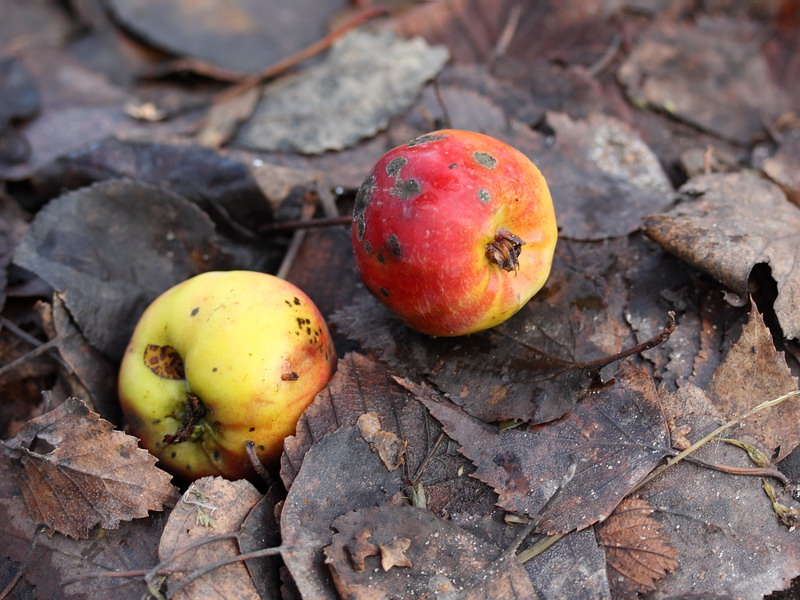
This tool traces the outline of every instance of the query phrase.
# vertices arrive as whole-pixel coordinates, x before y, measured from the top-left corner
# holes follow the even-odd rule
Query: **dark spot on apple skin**
[[[453,169],[457,167],[457,163],[453,163],[451,164],[450,164],[448,168],[451,169]]]
[[[489,202],[491,200],[491,196],[488,190],[482,189],[478,191],[478,197],[481,202],[485,204]]]
[[[215,366],[213,369],[212,367],[212,372],[217,372],[218,370],[217,366],[216,368]]]
[[[364,243],[364,249],[367,255],[372,255],[372,247],[368,239]]]
[[[221,460],[221,455],[219,451],[218,450],[214,450],[212,454],[213,460],[217,461]]]
[[[402,201],[406,201],[413,196],[415,196],[420,193],[421,187],[419,183],[416,179],[405,179],[397,178],[394,185],[390,191],[390,195],[395,195],[400,197]]]
[[[400,170],[408,163],[408,159],[404,157],[398,157],[393,159],[387,164],[386,169],[386,173],[390,176],[396,178],[399,174]]]
[[[356,228],[357,237],[359,241],[363,240],[366,225],[365,220],[365,212],[371,201],[376,185],[376,180],[374,172],[368,175],[360,187],[356,195],[355,200],[353,217]]]
[[[161,421],[161,419],[155,419],[150,422],[154,425],[155,425],[159,424]]]
[[[477,151],[473,153],[473,157],[479,164],[488,169],[494,169],[497,164],[497,159],[492,155],[486,152]]]
[[[174,459],[175,457],[176,459],[177,453],[173,451],[170,456]]]
[[[281,375],[281,380],[284,381],[296,381],[299,379],[299,375],[295,372],[294,371],[289,373],[285,373]],[[252,428],[251,431],[253,430]]]
[[[385,262],[385,258],[383,254],[379,252],[376,256],[377,261],[382,264]]]
[[[385,297],[389,297],[390,296],[390,292],[383,287],[380,287],[379,290],[381,294]]]
[[[263,452],[265,450],[265,446],[263,445],[259,445],[258,448],[258,450]]]
[[[249,432],[254,432],[256,428],[255,427],[251,427],[249,430]]]
[[[294,304],[299,306],[301,303],[300,299],[296,297],[294,297],[293,300]]]
[[[395,234],[391,234],[386,241],[386,246],[394,257],[399,258],[403,255],[402,248],[400,242],[398,238]]]
[[[446,139],[446,135],[436,134],[425,134],[414,139],[408,142],[406,145],[407,148],[411,148],[417,146]]]
[[[199,311],[199,307],[194,307],[191,311],[190,315],[192,316],[196,316],[197,315]]]
[[[290,307],[293,305],[287,300],[283,301]]]

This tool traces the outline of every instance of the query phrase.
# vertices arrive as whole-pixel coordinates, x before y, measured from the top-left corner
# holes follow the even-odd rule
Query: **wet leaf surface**
[[[448,51],[441,47],[429,47],[422,39],[406,40],[395,38],[388,33],[374,34],[355,31],[337,41],[325,61],[295,78],[268,86],[252,118],[241,128],[236,141],[250,148],[315,154],[328,150],[340,150],[383,129],[392,117],[404,111],[411,105],[421,86],[435,75],[447,60]],[[364,89],[372,90],[371,94],[363,94]]]
[[[778,187],[751,174],[742,173],[726,175],[711,175],[694,178],[680,189],[684,200],[666,213],[647,218],[644,231],[668,250],[687,262],[706,272],[741,297],[746,297],[750,278],[756,266],[764,264],[769,266],[768,275],[777,285],[777,297],[774,302],[774,309],[784,337],[800,338],[800,313],[797,309],[800,292],[800,279],[797,275],[798,254],[797,233],[800,229],[800,211],[789,202]]]
[[[59,407],[29,422],[16,436],[5,442],[5,450],[18,462],[14,477],[20,489],[32,518],[54,530],[74,538],[87,538],[94,527],[117,528],[120,522],[148,516],[148,511],[155,511],[174,502],[175,492],[168,474],[155,467],[155,458],[137,446],[136,439],[114,429],[113,425],[89,411],[79,399],[70,398]]]
[[[455,525],[424,510],[407,506],[384,506],[360,509],[345,514],[334,521],[333,526],[337,531],[325,551],[337,590],[344,598],[369,599],[380,597],[455,597],[474,600],[490,597],[514,599],[531,598],[535,592],[522,566],[504,555],[502,549],[473,536]]]
[[[60,196],[39,213],[16,250],[15,261],[38,275],[63,294],[66,306],[90,343],[114,359],[121,356],[137,319],[148,303],[169,287],[200,272],[233,266],[230,256],[221,246],[210,219],[193,204],[174,193],[145,184],[122,180],[110,180]],[[127,260],[119,261],[120,248],[125,248]]]
[[[439,402],[426,398],[424,390],[420,389],[420,399],[443,425],[446,432],[460,444],[460,451],[479,467],[472,476],[492,486],[499,494],[498,506],[535,519],[544,510],[536,530],[551,533],[582,529],[606,518],[614,508],[670,451],[669,436],[653,382],[642,369],[626,366],[614,382],[590,391],[565,418],[550,424],[502,431],[469,417],[450,402]],[[577,471],[563,486],[556,499],[548,506],[549,501],[574,465]]]

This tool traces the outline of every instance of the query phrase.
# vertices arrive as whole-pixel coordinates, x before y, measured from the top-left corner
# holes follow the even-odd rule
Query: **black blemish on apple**
[[[263,445],[259,445],[258,448],[259,451],[263,451],[265,450],[265,446]]]
[[[249,432],[253,432],[257,429],[254,427],[250,427],[249,430]]]
[[[294,304],[299,306],[301,303],[300,299],[296,297],[294,297],[293,300]]]
[[[383,287],[380,287],[379,290],[381,294],[385,297],[389,297],[390,296],[390,292]]]
[[[416,179],[405,179],[397,178],[394,185],[390,191],[390,195],[399,196],[403,202],[411,197],[419,194],[421,187],[419,183]]]
[[[364,243],[364,249],[367,255],[371,255],[372,253],[372,248],[370,243],[367,239]]]
[[[457,167],[457,163],[453,163],[449,165],[449,169],[453,169]]]
[[[368,175],[360,187],[355,197],[354,212],[353,217],[356,224],[356,231],[358,240],[362,240],[364,236],[366,223],[365,222],[365,212],[370,202],[376,186],[376,180],[374,172]]]
[[[199,311],[199,307],[194,307],[191,311],[190,315],[192,316],[196,316],[197,315]]]
[[[212,372],[217,372],[218,370],[217,366],[216,368],[215,366],[213,369],[212,367]]]
[[[482,189],[478,191],[478,196],[479,200],[483,203],[487,203],[491,200],[491,196],[488,190]]]
[[[399,240],[396,234],[390,234],[386,241],[386,246],[394,257],[399,258],[402,256],[402,248]]]
[[[160,423],[161,421],[161,419],[154,419],[150,422],[154,425],[156,425]]]
[[[399,174],[400,170],[408,163],[408,159],[404,157],[397,157],[392,160],[387,164],[386,169],[386,173],[390,176],[396,178]]]
[[[221,460],[221,455],[219,451],[218,450],[214,450],[212,454],[213,460],[217,461]]]
[[[383,254],[379,252],[376,256],[377,261],[382,264],[385,262],[385,258]]]
[[[406,144],[406,147],[409,148],[437,141],[445,140],[446,136],[439,134],[425,134],[414,139],[410,141]]]
[[[473,158],[481,165],[488,169],[494,169],[497,163],[497,159],[492,155],[486,152],[477,151],[473,153]]]
[[[172,459],[176,458],[177,454],[176,452],[172,452],[170,456],[171,456]]]
[[[295,372],[293,371],[289,373],[285,373],[281,375],[281,380],[284,381],[296,381],[299,379],[299,375]]]

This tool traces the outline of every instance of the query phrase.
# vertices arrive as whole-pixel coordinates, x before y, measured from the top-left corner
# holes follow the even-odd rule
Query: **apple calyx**
[[[501,229],[496,232],[494,241],[486,245],[485,254],[490,262],[499,266],[504,270],[517,272],[519,268],[519,256],[525,243],[521,238],[507,230]]]
[[[205,406],[199,397],[191,392],[187,392],[181,423],[181,427],[173,434],[166,434],[163,439],[164,444],[176,444],[188,441],[198,441],[202,436],[205,428],[207,424],[205,418],[207,411]]]

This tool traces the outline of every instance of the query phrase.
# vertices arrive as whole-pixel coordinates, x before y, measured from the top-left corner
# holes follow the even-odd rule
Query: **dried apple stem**
[[[525,243],[521,238],[507,230],[500,230],[496,232],[494,241],[486,245],[485,253],[487,258],[491,263],[496,264],[506,271],[512,271],[516,272],[519,268],[519,262],[518,258]]]

